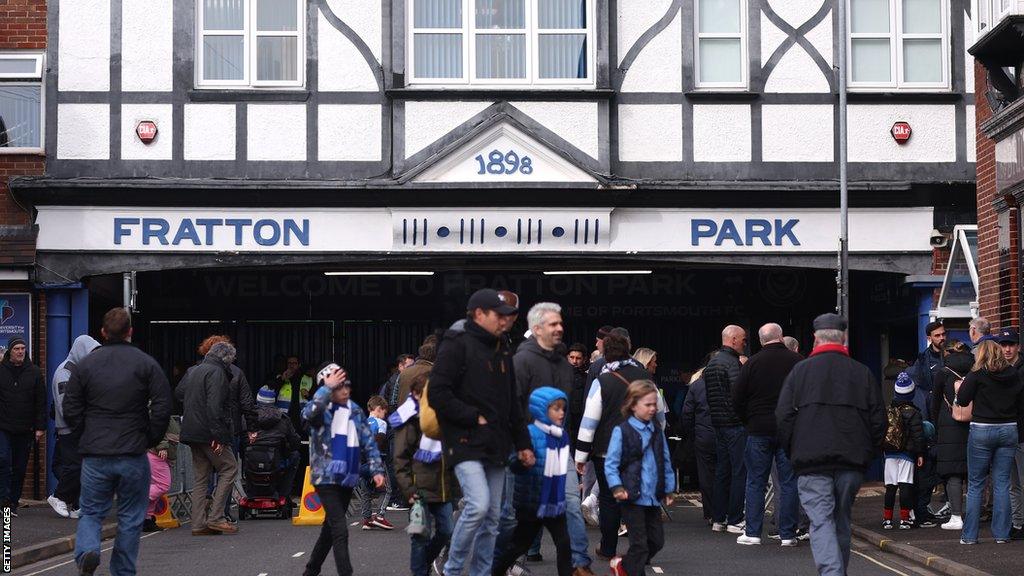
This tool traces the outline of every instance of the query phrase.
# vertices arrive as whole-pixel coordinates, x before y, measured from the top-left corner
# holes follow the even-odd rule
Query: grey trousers
[[[950,507],[951,515],[963,517],[964,508],[964,494],[965,478],[960,476],[951,476],[946,479],[946,493]]]
[[[845,576],[849,564],[851,541],[851,514],[853,504],[864,477],[863,472],[842,470],[831,473],[804,475],[798,477],[798,488],[801,503],[810,520],[810,534],[812,553],[820,576]]]
[[[1012,527],[1019,527],[1024,526],[1024,491],[1021,480],[1024,476],[1024,444],[1019,444],[1015,456],[1015,464],[1011,470],[1011,488],[1010,492],[1012,515]]]

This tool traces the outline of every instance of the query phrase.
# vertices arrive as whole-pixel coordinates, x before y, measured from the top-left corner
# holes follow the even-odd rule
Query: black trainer
[[[92,576],[99,565],[100,561],[100,554],[93,551],[84,553],[79,564],[79,576]]]

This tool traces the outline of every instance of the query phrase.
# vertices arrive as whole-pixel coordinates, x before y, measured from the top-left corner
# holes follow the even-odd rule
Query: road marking
[[[305,552],[298,552],[294,554],[293,553],[292,557],[295,558],[301,557],[304,553]]]
[[[652,570],[657,574],[663,574],[664,572],[662,568],[658,567],[652,567]]]
[[[865,554],[855,550],[852,551],[852,552],[866,559],[871,562],[892,572],[900,576],[911,576],[903,572],[897,570]]]
[[[76,563],[72,555],[72,559],[25,575],[23,576],[35,576],[55,569],[66,565]],[[153,533],[145,534],[141,536],[141,540],[159,534],[159,532],[155,532]],[[105,548],[101,548],[101,554],[109,551],[113,549],[113,545]]]
[[[266,573],[261,573],[256,576],[268,576],[268,574]]]
[[[350,526],[354,527],[360,525],[360,522],[357,521],[350,524]]]

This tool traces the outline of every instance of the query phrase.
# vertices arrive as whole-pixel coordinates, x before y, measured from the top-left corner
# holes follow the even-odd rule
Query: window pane
[[[38,76],[36,70],[37,60],[34,58],[5,58],[0,60],[0,75]]]
[[[257,42],[257,79],[272,81],[293,81],[298,79],[298,52],[297,37],[276,37],[258,37]]]
[[[587,24],[586,0],[538,0],[538,11],[539,29],[585,29]]]
[[[743,83],[742,70],[742,51],[739,39],[700,39],[699,44],[699,51],[700,83]]]
[[[476,74],[478,78],[497,79],[526,78],[526,35],[496,34],[482,34],[476,36]]]
[[[585,34],[541,34],[539,38],[539,77],[545,79],[585,79],[587,75],[587,50]]]
[[[904,62],[903,73],[905,82],[919,82],[938,83],[943,81],[942,50],[942,40],[912,40],[908,39],[903,41],[903,52]]]
[[[463,71],[462,34],[415,34],[414,41],[415,65],[415,74],[417,78],[463,78]]]
[[[244,80],[244,40],[242,36],[205,36],[203,44],[204,53],[203,72],[203,78],[207,80]]]
[[[203,29],[208,30],[244,30],[244,0],[203,0],[204,16],[204,22]]]
[[[892,81],[891,68],[890,43],[888,39],[853,39],[852,44],[852,82],[875,82],[888,83]]]
[[[258,0],[257,7],[257,30],[262,31],[297,31],[297,10],[295,0]]]
[[[0,85],[0,147],[26,147],[39,148],[41,141],[41,113],[40,106],[41,86],[22,86]]]
[[[462,0],[415,0],[414,11],[414,28],[462,28]]]
[[[903,0],[903,32],[908,33],[942,33],[941,8],[940,0]]]
[[[887,33],[890,29],[890,9],[889,0],[851,0],[851,31],[855,33]]]
[[[706,33],[739,33],[741,26],[741,0],[699,0],[699,32]]]
[[[476,12],[476,27],[490,29],[520,29],[525,28],[525,0],[475,0]]]

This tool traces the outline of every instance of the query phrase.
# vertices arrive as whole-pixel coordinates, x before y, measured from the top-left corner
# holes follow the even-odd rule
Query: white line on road
[[[35,576],[75,562],[73,556],[72,559],[25,575],[23,576]],[[157,535],[160,532],[156,532],[152,533],[141,535],[142,539]],[[101,549],[101,552],[107,552],[113,549],[113,545]]]
[[[266,573],[261,573],[256,576],[268,576],[268,574]]]
[[[652,570],[657,574],[663,574],[664,572],[662,568],[658,567],[652,567]]]
[[[294,554],[293,553],[292,557],[295,558],[301,557],[304,553],[305,552],[298,552]]]
[[[866,559],[871,562],[888,570],[900,576],[911,576],[903,572],[897,570],[865,554],[855,550],[853,550],[854,553]]]
[[[355,527],[360,525],[360,522],[357,521],[350,524],[350,526]]]

